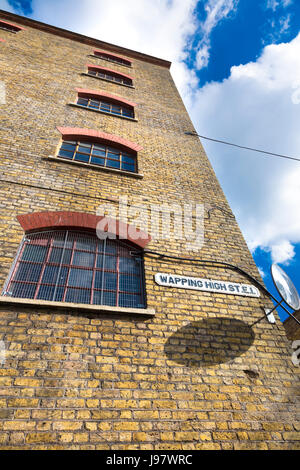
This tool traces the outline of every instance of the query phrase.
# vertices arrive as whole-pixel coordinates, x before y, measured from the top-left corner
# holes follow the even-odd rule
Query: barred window
[[[133,85],[132,79],[131,79],[120,74],[104,70],[98,69],[88,68],[88,75],[94,76],[100,78],[101,78],[118,83],[131,86]]]
[[[95,234],[63,230],[27,234],[24,238],[19,249],[4,295],[13,297],[54,301],[139,308],[145,308],[143,265],[142,260],[137,251],[127,243],[119,240],[100,240]]]
[[[102,51],[96,51],[98,50],[94,51],[94,55],[95,55],[100,58],[106,60],[119,64],[129,66],[131,66],[131,61],[123,58],[123,57],[118,56]]]
[[[79,95],[77,102],[79,105],[98,110],[108,113],[117,115],[125,117],[134,118],[134,111],[132,107],[122,105],[115,102],[110,101],[101,99],[102,100],[92,97],[80,97]]]
[[[137,168],[136,155],[124,151],[116,148],[107,146],[103,144],[84,141],[74,141],[64,140],[58,153],[58,157],[83,163],[96,165],[102,167],[117,169],[130,172],[137,172]]]

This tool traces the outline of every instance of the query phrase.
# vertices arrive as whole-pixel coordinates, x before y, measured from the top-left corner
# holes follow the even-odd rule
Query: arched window
[[[134,308],[145,308],[144,280],[142,259],[139,251],[129,242],[121,240],[100,239],[93,233],[69,229],[59,229],[26,234],[21,244],[3,295],[11,297],[74,303],[79,304],[104,305]]]
[[[136,155],[127,151],[103,144],[97,142],[81,140],[64,140],[61,145],[60,149],[57,157],[74,161],[108,168],[121,170],[131,172],[137,172],[137,166]]]
[[[104,51],[102,50],[94,50],[94,55],[102,59],[110,61],[121,65],[125,65],[131,67],[132,64],[130,60],[122,56]]]
[[[2,20],[0,20],[0,29],[3,29],[12,32],[16,33],[21,30],[24,30],[24,28],[15,24]]]
[[[82,164],[89,164],[97,167],[104,167],[111,170],[121,170],[132,173],[137,173],[137,152],[143,148],[135,143],[131,142],[126,139],[110,134],[90,129],[75,128],[67,127],[57,127],[63,138],[61,146],[57,157]]]
[[[129,86],[133,86],[133,77],[124,74],[110,69],[105,67],[94,65],[87,64],[88,70],[88,75],[92,76],[116,83]]]
[[[134,118],[134,108],[136,104],[124,98],[102,91],[83,89],[77,88],[78,93],[77,104],[91,109],[96,110],[115,115],[128,118]]]

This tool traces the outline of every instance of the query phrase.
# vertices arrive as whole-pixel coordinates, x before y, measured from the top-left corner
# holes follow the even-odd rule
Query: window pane
[[[135,170],[135,168],[133,164],[123,163],[122,164],[122,169],[126,171],[134,172]]]
[[[76,162],[77,161],[88,163],[89,161],[90,156],[87,154],[82,154],[76,153],[75,158]]]
[[[121,108],[118,106],[112,106],[112,113],[120,114],[121,112]]]
[[[117,258],[114,256],[107,255],[105,256],[104,269],[116,271],[117,262]]]
[[[47,286],[41,285],[38,292],[37,297],[37,299],[55,301],[61,301],[63,300],[64,288],[60,287],[57,287],[55,292],[55,286]]]
[[[98,156],[102,156],[105,157],[105,150],[94,148],[92,152],[92,155]]]
[[[73,265],[80,266],[89,267],[93,267],[94,263],[95,254],[93,253],[89,253],[85,252],[75,251],[74,254],[72,262]]]
[[[44,284],[56,284],[64,285],[66,282],[68,272],[68,268],[48,265],[49,266],[46,266],[43,274],[41,282]]]
[[[91,238],[85,239],[83,237],[76,240],[76,244],[75,246],[76,250],[81,250],[90,251],[94,252],[96,248],[96,240],[95,240]]]
[[[72,152],[75,150],[76,146],[76,142],[63,142],[61,146],[61,149],[68,150]]]
[[[94,164],[102,166],[104,166],[105,160],[104,158],[100,158],[92,157],[91,159],[91,163]]]
[[[140,281],[139,277],[135,276],[126,275],[122,274],[124,275],[120,275],[119,283],[119,287],[120,291],[122,291],[138,293],[140,292]]]
[[[130,109],[124,108],[123,108],[122,112],[124,116],[131,117],[133,117],[133,113]]]
[[[116,300],[117,296],[116,292],[105,292],[104,290],[103,295],[103,305],[107,305],[114,306],[116,305]]]
[[[146,306],[141,302],[141,296],[139,295],[133,295],[120,293],[119,296],[119,306],[121,307],[134,308],[142,308]]]
[[[108,151],[107,154],[107,158],[112,159],[117,159],[117,161],[120,157],[120,153],[118,152],[116,152]]]
[[[39,262],[43,262],[46,256],[48,250],[47,246],[43,246],[31,244],[33,242],[28,242],[30,243],[25,245],[25,246],[21,256],[21,259],[25,261]]]
[[[80,144],[78,147],[78,150],[77,151],[81,153],[87,153],[89,154],[91,150],[91,145],[88,146]]]
[[[96,76],[95,75],[98,73],[94,70],[88,70],[88,74]]]
[[[116,290],[117,284],[117,274],[115,273],[111,273],[105,272],[104,277],[104,289],[107,290]]]
[[[118,161],[111,160],[107,160],[106,162],[106,166],[109,167],[116,168],[120,169],[120,162]]]
[[[74,289],[69,288],[67,291],[65,300],[66,302],[79,303],[85,303],[90,304],[91,292],[90,290],[83,289],[85,290],[78,289]]]
[[[89,107],[98,108],[99,108],[100,102],[95,100],[91,100],[89,104]]]
[[[48,261],[50,263],[54,263],[61,264],[59,263],[66,264],[70,264],[70,263],[72,252],[70,249],[66,249],[65,248],[64,253],[62,248],[52,248]]]
[[[29,298],[33,300],[36,289],[37,284],[32,284],[20,283],[12,282],[10,286],[9,292],[11,292],[11,296],[13,297],[22,298]]]
[[[70,271],[68,285],[73,287],[83,287],[90,288],[92,284],[92,280],[93,274],[92,270],[89,270],[72,268]]]
[[[131,163],[131,164],[135,162],[135,158],[127,155],[128,154],[123,154],[122,157],[122,162],[127,163]]]
[[[73,158],[73,154],[75,153],[67,151],[66,150],[60,149],[59,154],[57,154],[61,157],[71,159]]]
[[[95,273],[94,284],[94,288],[98,289],[102,289],[102,284],[103,272],[101,271],[96,271]]]
[[[117,247],[115,243],[111,240],[107,240],[106,247],[106,253],[112,254],[116,254],[117,252]]]
[[[42,264],[28,263],[26,263],[20,262],[15,278],[15,280],[19,280],[33,282],[38,282],[42,269]]]
[[[131,273],[133,274],[138,273],[139,270],[140,262],[135,259],[136,258],[130,257],[120,257],[119,260],[119,271],[122,272]]]
[[[84,105],[82,106],[87,106],[88,104],[88,99],[86,98],[78,98],[77,104]]]
[[[101,106],[100,109],[106,111],[110,111],[110,105],[106,103],[101,102]]]

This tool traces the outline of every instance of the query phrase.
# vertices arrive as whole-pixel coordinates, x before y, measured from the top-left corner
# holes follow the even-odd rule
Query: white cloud
[[[293,0],[267,0],[266,8],[268,9],[272,9],[275,12],[278,7],[282,7],[285,8],[289,6],[293,3]]]
[[[228,17],[231,13],[235,11],[238,4],[239,0],[207,0],[204,8],[206,12],[206,18],[204,22],[200,25],[201,32],[200,33],[202,37],[198,45],[198,51],[196,55],[196,66],[199,70],[207,66],[209,61],[209,51],[211,46],[210,41],[210,36],[213,30],[219,22]]]
[[[281,154],[290,155],[300,159],[300,106],[298,97],[300,96],[300,34],[290,43],[267,46],[257,61],[231,68],[230,77],[221,83],[210,83],[195,92],[191,112],[194,123],[199,134]],[[294,254],[291,244],[300,242],[300,220],[299,216],[300,198],[300,163],[225,146],[202,141],[212,162],[223,188],[236,215],[249,246],[253,251],[258,247],[271,251],[273,259],[283,262],[292,258]]]
[[[280,263],[287,264],[294,256],[295,255],[295,251],[293,245],[287,240],[281,240],[283,241],[274,244],[271,249],[271,253],[272,261],[276,263]]]
[[[265,272],[262,268],[258,266],[259,267],[257,267],[261,277],[264,278],[265,278],[267,274]]]

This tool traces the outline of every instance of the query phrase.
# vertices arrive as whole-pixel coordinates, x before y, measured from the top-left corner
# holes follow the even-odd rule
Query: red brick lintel
[[[138,229],[134,225],[130,225],[112,218],[104,216],[99,216],[92,214],[68,211],[58,211],[56,212],[36,212],[17,216],[18,221],[26,233],[38,231],[42,231],[48,229],[82,229],[99,233],[107,233],[111,235],[111,238],[117,238],[127,240],[143,249],[151,241],[151,236],[147,233]]]
[[[57,127],[57,130],[62,134],[63,138],[67,139],[69,137],[75,138],[76,137],[80,138],[81,137],[90,138],[109,143],[111,145],[114,143],[120,145],[128,150],[132,151],[137,152],[144,148],[135,143],[121,137],[110,134],[103,132],[91,129],[80,128],[62,127]]]

